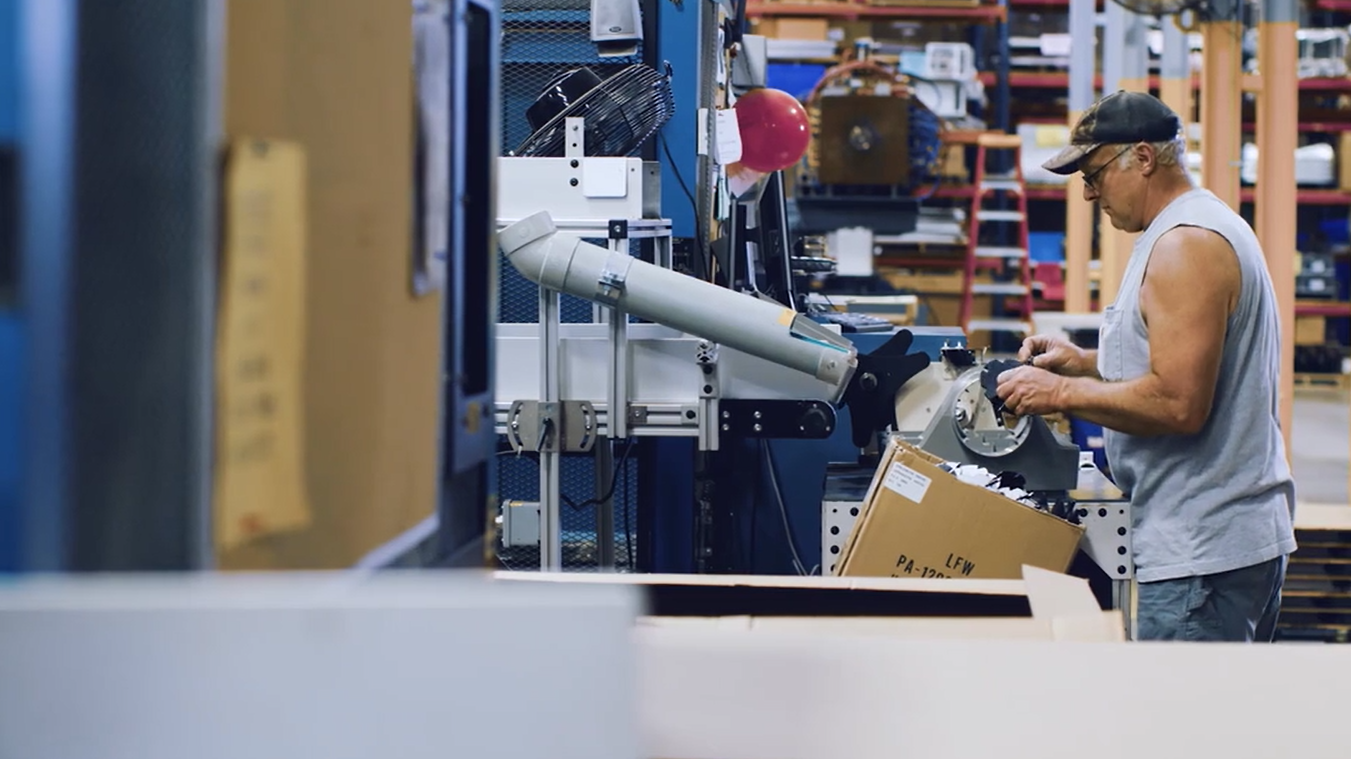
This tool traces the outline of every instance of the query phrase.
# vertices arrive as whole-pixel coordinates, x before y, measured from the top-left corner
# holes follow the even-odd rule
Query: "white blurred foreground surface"
[[[1350,754],[1345,738],[1346,684],[1351,676],[1351,649],[1341,646],[1096,643],[1014,640],[898,640],[865,633],[716,629],[681,625],[644,627],[640,649],[644,676],[641,697],[646,756],[688,759],[874,759],[1174,759],[1286,757],[1344,759]]]
[[[335,759],[363,757],[509,759],[630,759],[638,755],[631,635],[638,594],[628,588],[597,586],[545,587],[492,582],[485,577],[430,574],[362,580],[323,576],[52,580],[0,585],[0,757],[18,759]]]
[[[642,589],[624,583],[491,581],[485,577],[426,573],[361,580],[326,576],[54,581],[0,585],[0,759],[252,759],[256,757],[520,759],[986,759],[1197,759],[1201,757],[1344,757],[1345,683],[1351,680],[1351,649],[1343,646],[1172,645],[1110,642],[1120,627],[1083,607],[1083,590],[1067,578],[1031,575],[1025,580],[1035,619],[1076,624],[1031,627],[1012,618],[897,619],[640,619]]]

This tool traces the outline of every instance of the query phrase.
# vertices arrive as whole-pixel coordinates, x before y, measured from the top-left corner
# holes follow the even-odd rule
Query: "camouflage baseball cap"
[[[1079,161],[1104,144],[1131,144],[1139,142],[1161,142],[1176,139],[1181,129],[1181,122],[1177,114],[1159,99],[1146,93],[1122,90],[1104,97],[1089,107],[1072,129],[1070,145],[1054,157],[1043,163],[1043,168],[1060,175],[1069,175],[1078,170]]]

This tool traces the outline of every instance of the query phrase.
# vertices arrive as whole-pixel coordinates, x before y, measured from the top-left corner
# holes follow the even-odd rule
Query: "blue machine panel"
[[[22,398],[21,391],[23,349],[20,326],[12,298],[14,260],[17,256],[16,149],[18,122],[18,83],[19,75],[18,0],[0,0],[0,573],[18,569],[20,524],[18,514],[19,489],[22,469],[20,454]]]
[[[18,0],[0,0],[0,144],[10,143],[16,139],[18,119],[17,113],[18,101]]]

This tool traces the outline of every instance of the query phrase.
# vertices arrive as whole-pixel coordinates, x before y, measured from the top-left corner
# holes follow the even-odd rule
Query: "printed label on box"
[[[900,463],[892,463],[884,479],[885,487],[914,502],[921,503],[931,483],[932,479]]]

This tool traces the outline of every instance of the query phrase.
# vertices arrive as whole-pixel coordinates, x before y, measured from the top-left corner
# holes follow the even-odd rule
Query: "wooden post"
[[[1259,62],[1262,80],[1257,109],[1258,179],[1256,190],[1256,231],[1264,251],[1278,302],[1281,324],[1280,418],[1288,457],[1291,453],[1293,389],[1296,216],[1297,211],[1294,154],[1297,146],[1298,90],[1296,29],[1298,24],[1298,10],[1295,0],[1265,0],[1263,20],[1259,27]]]
[[[1107,20],[1104,32],[1104,93],[1121,90],[1149,92],[1145,31],[1146,27],[1142,17],[1112,2],[1107,9]],[[1115,299],[1133,248],[1135,235],[1114,228],[1105,214],[1100,214],[1100,273],[1099,288],[1101,303],[1105,306]]]
[[[1164,35],[1163,51],[1160,62],[1160,99],[1179,115],[1185,133],[1189,124],[1193,122],[1193,96],[1191,60],[1187,34],[1176,24],[1176,17],[1169,17],[1161,22]]]
[[[1212,7],[1215,19],[1202,24],[1203,55],[1201,95],[1202,159],[1202,184],[1237,211],[1240,203],[1241,115],[1242,91],[1241,48],[1242,27],[1238,19],[1238,4],[1229,0],[1217,0]]]
[[[1064,309],[1066,313],[1086,313],[1092,310],[1089,271],[1093,241],[1093,213],[1094,205],[1083,200],[1083,183],[1079,174],[1069,176],[1066,188],[1066,223],[1065,256],[1066,264]],[[1072,39],[1069,72],[1069,124],[1071,129],[1095,98],[1096,51],[1092,42],[1095,38],[1095,0],[1070,0],[1070,28]]]

